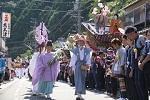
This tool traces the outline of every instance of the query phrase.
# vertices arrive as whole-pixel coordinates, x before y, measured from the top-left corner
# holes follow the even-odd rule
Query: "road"
[[[27,79],[23,78],[24,79],[15,79],[15,80],[10,82],[6,84],[3,84],[0,88],[0,100],[46,100],[45,98],[38,96],[32,96],[31,93],[31,87],[32,89],[31,81],[30,83]],[[52,97],[53,98],[56,100],[75,100],[74,91],[74,87],[70,87],[68,84],[61,82],[56,82],[55,87],[53,92]],[[113,99],[104,94],[97,93],[93,92],[87,91],[87,94],[84,96],[85,100],[113,100]]]

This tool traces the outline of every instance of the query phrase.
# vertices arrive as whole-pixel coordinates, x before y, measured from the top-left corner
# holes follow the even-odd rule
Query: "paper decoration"
[[[36,26],[35,38],[38,44],[42,44],[43,42],[47,42],[48,40],[47,28],[46,28],[44,23],[43,22],[41,23],[40,24],[37,28]]]

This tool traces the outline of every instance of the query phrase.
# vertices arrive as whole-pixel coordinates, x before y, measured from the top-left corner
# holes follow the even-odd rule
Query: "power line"
[[[20,9],[27,10],[40,11],[52,11],[56,12],[54,11],[61,12],[68,12],[69,10],[64,11],[58,10],[53,10],[49,9],[51,10],[47,9],[48,10],[44,9],[39,9],[27,8],[16,7],[13,9]]]
[[[47,1],[39,0],[35,0],[35,2],[39,2],[52,3],[58,3],[65,4],[69,3],[70,4],[74,4],[75,2],[74,1],[70,2],[65,2],[61,1],[57,2],[59,1]],[[84,1],[80,1],[82,2],[78,2],[81,3],[87,3]],[[90,1],[91,1],[92,0],[90,0]]]
[[[53,30],[51,31],[55,30],[55,29],[65,18],[68,14],[67,12],[59,21],[56,25],[52,27]]]
[[[71,16],[60,26],[59,27],[60,30],[62,26],[63,26],[70,20]],[[56,30],[57,26],[56,25],[55,29],[54,28],[51,32],[55,31],[56,32],[59,30],[57,28],[57,31],[54,30]]]
[[[35,0],[35,2],[39,2],[50,3],[59,3],[64,4],[68,3],[73,4],[75,2],[62,2],[58,1],[60,2],[54,1],[47,1],[39,0]]]
[[[37,9],[26,8],[22,8],[18,7],[16,8],[29,10],[34,10],[47,11],[52,11],[63,12],[67,12],[62,19],[60,19],[58,23],[56,25],[52,26],[52,28],[54,31],[56,27],[62,22],[60,21],[64,21],[63,20],[67,15],[67,13],[70,13],[68,12],[72,10],[65,11],[51,10],[53,9],[49,10]],[[86,7],[87,8],[83,8],[85,9],[81,11],[83,11],[88,8]],[[91,5],[89,6],[88,7],[89,8],[91,6],[93,6]],[[73,12],[74,11],[72,11],[72,12]],[[53,29],[53,28],[54,28],[54,29]]]
[[[26,10],[27,9],[31,7],[34,1],[35,0],[32,0],[30,4],[22,11],[20,15],[21,15],[13,26],[12,28],[14,29],[20,19],[21,19],[22,15],[26,16],[24,14],[24,13]]]
[[[65,14],[62,19],[60,19],[59,23],[56,24],[54,27],[52,27],[53,30],[51,32],[55,30],[64,18],[66,17],[67,14]],[[92,5],[89,6],[85,8],[81,12],[92,6]],[[74,12],[74,10],[72,12]],[[57,32],[58,30],[56,31]],[[60,27],[61,27],[62,25]],[[70,11],[71,11],[71,10]],[[71,12],[70,12],[71,13]],[[68,21],[68,20],[67,20]],[[63,25],[64,25],[64,24]]]
[[[49,20],[52,18],[53,15],[55,15],[57,13],[53,12],[52,14],[50,13],[48,14],[48,18],[46,22],[49,22]],[[55,7],[53,4],[51,8],[51,11]],[[52,16],[51,15],[52,15]],[[49,23],[48,23],[49,24]]]
[[[15,44],[20,43],[18,44],[28,42],[33,42],[35,40],[24,40],[26,41],[22,40],[24,41],[12,41],[14,42],[10,41],[12,42],[7,42],[7,44]]]

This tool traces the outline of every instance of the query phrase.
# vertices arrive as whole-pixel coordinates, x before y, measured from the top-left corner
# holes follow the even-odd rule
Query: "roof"
[[[95,27],[94,23],[88,23],[82,22],[82,25],[87,29],[89,30],[87,31],[91,31],[89,32],[93,34],[93,35],[97,33]]]
[[[97,33],[95,27],[94,23],[87,23],[83,22],[82,24],[86,29],[88,32],[89,33],[93,34],[92,35],[92,37],[90,34],[90,38],[95,40],[93,41],[100,46],[103,47],[107,47],[108,45],[108,48],[111,44],[110,45],[112,38],[119,38],[120,39],[121,38],[121,34],[112,34],[108,32],[108,34],[106,31],[106,34],[101,34]]]
[[[141,1],[139,0],[135,0],[137,1],[134,1],[123,8],[124,9],[126,9],[131,6]]]

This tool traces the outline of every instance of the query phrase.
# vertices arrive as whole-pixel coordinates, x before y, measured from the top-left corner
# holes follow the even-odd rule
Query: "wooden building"
[[[125,19],[124,26],[128,26],[131,25],[137,27],[138,31],[139,31],[145,28],[150,27],[150,0],[137,0],[135,1],[124,8],[126,14],[125,15]]]

